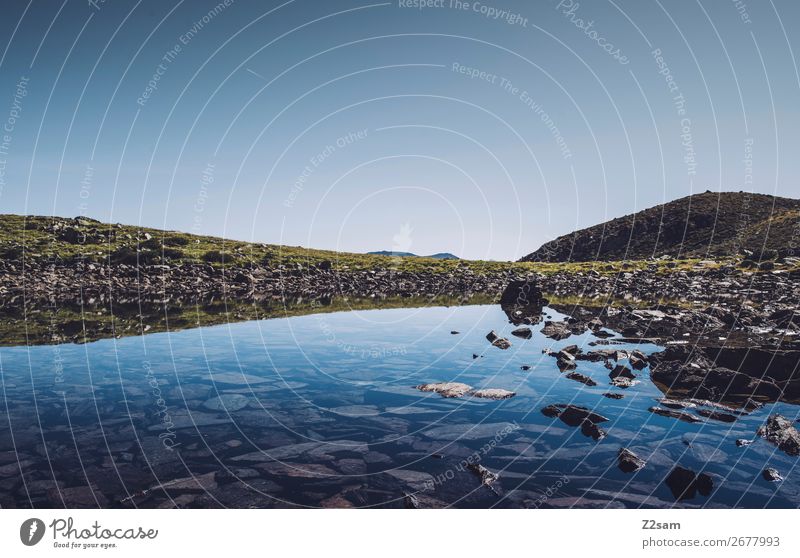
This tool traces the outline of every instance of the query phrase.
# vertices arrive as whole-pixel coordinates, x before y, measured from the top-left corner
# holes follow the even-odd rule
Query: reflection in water
[[[4,507],[169,507],[260,506],[514,507],[697,506],[796,507],[800,500],[792,469],[797,461],[754,434],[770,413],[796,414],[792,406],[776,402],[725,422],[699,413],[706,407],[685,405],[678,410],[648,378],[649,369],[631,369],[636,382],[627,388],[612,386],[615,360],[576,359],[576,370],[596,385],[574,380],[559,370],[558,359],[602,348],[631,352],[636,348],[647,358],[658,346],[605,340],[587,331],[557,341],[543,336],[535,324],[530,339],[510,335],[515,326],[498,305],[473,305],[304,314],[305,309],[288,318],[227,323],[252,315],[191,309],[182,314],[186,331],[174,332],[176,319],[169,313],[110,320],[114,328],[98,327],[95,332],[111,332],[110,338],[87,344],[6,347],[0,350],[3,394],[0,433],[0,504]],[[449,398],[413,387],[434,382],[460,382],[475,390],[495,388],[517,393],[500,401],[467,395]],[[714,490],[678,494],[664,482],[677,466],[712,477]],[[627,448],[646,463],[638,470],[623,472],[617,464],[621,448]],[[765,482],[760,475],[768,463],[787,478],[780,484]],[[489,344],[485,336],[491,329],[513,343],[506,351]],[[586,435],[584,418],[597,415],[605,436]],[[127,337],[118,324],[130,324],[132,335],[144,329],[138,319],[152,331],[169,328],[171,332]],[[649,411],[654,406],[694,416],[692,423]],[[554,404],[570,422],[541,412]],[[548,307],[544,319],[556,323],[565,317]],[[739,447],[736,439],[754,442]]]
[[[70,343],[85,343],[103,339],[116,338],[254,320],[369,309],[415,308],[429,306],[456,306],[468,304],[490,304],[493,296],[473,294],[467,297],[457,297],[437,295],[425,297],[349,298],[343,297],[304,299],[276,299],[269,301],[239,302],[229,299],[193,305],[167,304],[160,305],[131,303],[108,305],[101,304],[26,308],[0,308],[0,346],[32,345]]]

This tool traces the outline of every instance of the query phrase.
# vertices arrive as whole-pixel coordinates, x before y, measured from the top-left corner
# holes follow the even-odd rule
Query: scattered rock
[[[481,464],[473,463],[469,463],[466,468],[479,477],[482,485],[489,487],[499,479],[499,475],[490,471]]]
[[[570,426],[574,427],[579,426],[584,420],[588,420],[592,423],[596,424],[608,421],[609,419],[590,410],[584,407],[578,406],[571,404],[556,404],[549,405],[542,409],[542,413],[546,416],[553,418],[557,417]]]
[[[699,415],[715,420],[728,423],[732,423],[736,421],[737,417],[731,414],[713,410],[705,409],[698,409],[697,412]]]
[[[415,494],[407,492],[404,492],[404,496],[403,501],[405,509],[419,509],[420,506],[419,501]]]
[[[596,441],[600,440],[606,437],[607,433],[602,429],[593,423],[588,420],[584,420],[581,424],[581,431],[583,435],[593,438]]]
[[[521,327],[512,331],[511,334],[518,337],[525,339],[531,339],[533,334],[532,330],[528,327]]]
[[[775,414],[770,416],[765,424],[758,429],[757,434],[775,445],[780,449],[789,455],[794,456],[800,455],[800,433],[793,425],[791,421],[779,414]]]
[[[471,392],[472,396],[476,397],[496,400],[507,399],[515,396],[517,394],[515,392],[497,388],[485,388],[487,389],[482,389]]]
[[[576,369],[577,366],[575,360],[574,356],[569,353],[562,351],[560,351],[557,360],[557,365],[560,371],[563,372]]]
[[[765,468],[762,472],[762,476],[766,481],[771,482],[779,482],[784,480],[783,478],[777,470],[773,468]]]
[[[620,448],[618,455],[618,467],[624,472],[631,473],[639,470],[645,466],[646,462],[631,451],[625,448]]]
[[[542,409],[542,413],[546,416],[553,418],[557,417],[566,424],[573,427],[580,427],[583,434],[596,440],[600,440],[606,436],[606,432],[596,425],[609,420],[608,418],[593,412],[586,408],[577,406],[570,404],[557,404],[555,405],[550,405]]]
[[[472,387],[466,384],[457,382],[446,382],[442,383],[434,383],[415,386],[418,390],[425,392],[432,392],[437,393],[446,398],[455,398],[460,397],[471,391]]]
[[[654,406],[649,408],[648,410],[653,413],[661,416],[673,418],[689,423],[703,422],[700,419],[688,413]]]
[[[621,377],[616,377],[611,380],[610,384],[615,387],[620,387],[618,388],[626,389],[638,384],[638,380],[632,380],[628,378],[620,376]]]
[[[250,401],[246,396],[238,394],[224,394],[208,400],[203,403],[203,407],[213,411],[218,411],[231,413],[242,409],[246,407]]]
[[[505,338],[499,337],[493,329],[486,336],[487,340],[494,346],[504,350],[511,347],[511,343]]]
[[[546,321],[542,330],[541,329],[542,334],[549,338],[556,340],[561,340],[570,337],[572,333],[567,322],[560,322]]]
[[[588,386],[595,386],[598,384],[589,377],[585,375],[575,372],[570,373],[565,376],[569,379],[577,381],[584,384]]]
[[[738,439],[737,438],[736,443],[737,447],[746,447],[752,444],[754,440]]]
[[[626,378],[632,380],[636,378],[635,374],[627,367],[623,365],[616,365],[609,374],[609,377],[613,379],[619,377]]]

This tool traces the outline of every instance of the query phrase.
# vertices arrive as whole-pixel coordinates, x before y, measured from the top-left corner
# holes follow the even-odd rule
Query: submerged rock
[[[446,382],[442,383],[438,383],[424,384],[416,386],[416,389],[425,392],[432,392],[440,394],[442,397],[451,398],[455,398],[460,397],[471,391],[472,387],[466,384],[457,382]]]
[[[630,473],[638,471],[645,466],[646,462],[635,454],[635,453],[625,448],[620,448],[618,455],[618,466],[623,472]]]
[[[694,498],[698,492],[704,496],[709,496],[713,490],[713,479],[705,473],[697,474],[693,471],[677,465],[671,472],[665,480],[665,484],[669,487],[676,500],[686,500]]]
[[[499,337],[493,329],[486,335],[486,339],[494,346],[504,350],[510,348],[512,344],[505,338]]]
[[[770,416],[765,424],[758,429],[757,434],[775,445],[780,449],[789,455],[796,456],[800,455],[800,432],[795,428],[790,420],[779,414],[775,414]]]
[[[214,411],[233,412],[240,410],[247,406],[249,402],[249,400],[246,396],[238,394],[224,394],[208,400],[203,403],[203,407]]]
[[[624,398],[624,395],[620,393],[616,393],[606,392],[602,394],[603,396],[610,399],[619,400]]]
[[[572,333],[568,323],[562,321],[560,322],[546,321],[542,330],[541,331],[545,336],[555,340],[561,340],[570,337]]]

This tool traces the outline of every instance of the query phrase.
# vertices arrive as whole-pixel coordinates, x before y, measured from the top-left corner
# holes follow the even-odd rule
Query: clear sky
[[[0,212],[87,217],[263,242],[360,252],[393,249],[425,254],[448,251],[467,258],[515,260],[557,235],[692,193],[746,190],[800,198],[799,80],[795,54],[800,43],[800,3],[795,0],[736,1],[732,0],[434,1],[308,0],[286,1],[38,0],[5,0],[0,29]]]

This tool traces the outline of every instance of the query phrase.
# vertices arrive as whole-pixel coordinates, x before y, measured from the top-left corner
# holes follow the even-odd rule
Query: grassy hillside
[[[140,265],[162,264],[207,263],[214,265],[287,267],[329,265],[333,268],[355,270],[387,268],[410,271],[445,272],[454,268],[460,262],[429,258],[414,257],[406,258],[339,252],[246,242],[192,234],[116,224],[106,224],[84,217],[70,218],[11,215],[0,215],[0,257],[4,260],[20,260],[24,254],[26,261],[45,261],[68,262],[80,259],[101,263]],[[467,263],[476,272],[497,271],[510,265],[502,262],[476,262]]]
[[[669,273],[674,271],[714,267],[729,261],[724,257],[715,263],[702,263],[697,257],[674,260],[603,261],[543,262],[506,262],[471,260],[452,260],[417,257],[400,257],[329,251],[231,240],[214,237],[117,224],[105,224],[92,219],[9,215],[0,215],[0,261],[8,263],[19,262],[23,259],[28,263],[49,263],[65,265],[82,260],[99,264],[158,265],[208,264],[213,266],[258,267],[297,269],[329,268],[343,272],[386,269],[414,273],[448,273],[460,268],[479,274],[492,274],[510,271],[550,274],[559,272],[612,274],[646,268],[656,273]]]
[[[706,193],[686,197],[562,236],[546,244],[521,260],[553,262],[608,260],[638,260],[663,256],[690,258],[695,257],[731,257],[748,250],[758,257],[764,252],[798,250],[800,242],[800,200],[748,193]]]

